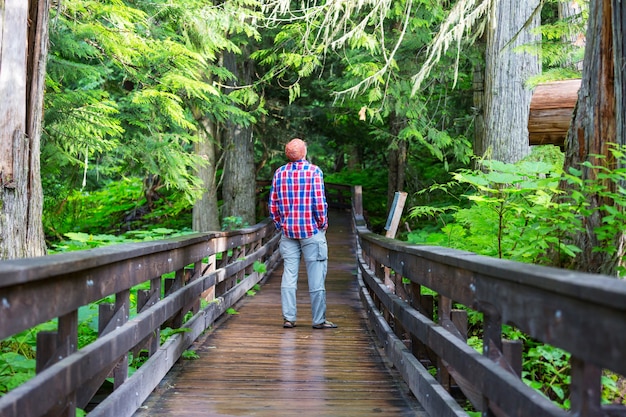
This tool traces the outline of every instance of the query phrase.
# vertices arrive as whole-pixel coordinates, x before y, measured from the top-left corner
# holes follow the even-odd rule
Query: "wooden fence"
[[[604,368],[626,376],[626,282],[606,277],[495,259],[453,249],[412,245],[377,235],[368,230],[363,217],[361,188],[356,186],[351,197],[357,234],[358,276],[362,297],[375,330],[387,354],[423,407],[434,417],[466,416],[454,393],[457,386],[483,416],[626,416],[626,407],[601,405],[601,379]],[[75,407],[85,407],[107,377],[113,377],[114,391],[90,412],[90,416],[131,416],[185,350],[211,324],[277,265],[280,259],[277,249],[279,236],[268,219],[254,227],[232,232],[200,234],[154,242],[119,245],[79,252],[3,262],[0,267],[0,340],[45,322],[57,320],[57,331],[38,333],[37,376],[0,398],[1,417],[74,416]],[[560,409],[521,381],[521,343],[501,339],[502,324],[512,324],[531,337],[571,353],[570,413]],[[78,350],[78,309],[106,298],[99,306],[99,338]],[[466,344],[466,310],[456,306],[461,305],[483,313],[483,355]],[[349,206],[349,187],[327,185],[330,206]],[[147,360],[130,378],[127,373],[129,356],[147,355]],[[186,329],[159,345],[161,328]],[[253,270],[256,261],[266,265],[266,273]],[[422,287],[435,291],[437,297],[422,294]],[[438,369],[434,378],[426,367]]]
[[[575,416],[579,417],[626,416],[626,406],[601,406],[601,376],[605,369],[626,377],[626,282],[614,278],[513,262],[440,247],[413,245],[380,236],[367,229],[362,213],[360,187],[354,189],[354,222],[357,233],[358,275],[362,297],[376,332],[389,358],[401,374],[413,393],[432,417],[467,416],[453,394],[457,387],[483,416]],[[570,411],[563,410],[521,381],[522,346],[518,341],[502,340],[502,324],[514,325],[530,337],[571,353]],[[467,309],[454,308],[461,305],[483,314],[483,355],[467,345]],[[436,292],[436,297],[423,294],[422,287]],[[427,366],[437,370],[435,378],[428,372]]]
[[[57,320],[57,331],[37,333],[37,376],[0,398],[0,415],[4,417],[75,416],[76,407],[85,408],[108,376],[113,378],[113,392],[90,412],[89,416],[130,416],[143,402],[191,343],[276,266],[280,259],[277,247],[280,236],[269,219],[255,226],[238,231],[198,234],[154,242],[124,244],[84,251],[35,258],[5,261],[0,264],[0,340],[51,320]],[[97,340],[78,350],[79,309],[106,298],[111,301],[99,304],[99,332]],[[128,377],[128,357],[147,356],[147,360],[132,376]],[[160,331],[166,327],[185,330],[176,333],[160,345]],[[266,268],[255,268],[255,262],[264,264]]]

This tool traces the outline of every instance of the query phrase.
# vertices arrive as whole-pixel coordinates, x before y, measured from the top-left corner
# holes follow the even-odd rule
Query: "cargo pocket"
[[[328,259],[328,247],[327,242],[325,237],[325,233],[320,233],[321,237],[321,238],[317,245],[317,260],[320,261],[324,261]]]

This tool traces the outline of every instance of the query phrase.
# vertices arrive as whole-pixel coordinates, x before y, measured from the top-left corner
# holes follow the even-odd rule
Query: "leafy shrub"
[[[161,191],[161,198],[152,202],[150,208],[145,198],[142,180],[138,178],[126,178],[119,181],[110,182],[102,189],[95,191],[72,191],[54,204],[48,201],[44,213],[44,225],[52,252],[58,252],[87,249],[111,244],[161,239],[191,232],[191,208],[179,192]],[[54,198],[46,196],[48,200]]]
[[[481,161],[482,170],[461,170],[453,175],[453,183],[446,187],[452,188],[464,183],[467,188],[464,197],[472,203],[468,206],[454,205],[443,207],[420,206],[412,208],[408,215],[412,217],[428,216],[440,219],[441,229],[437,232],[421,233],[417,231],[408,235],[408,242],[434,244],[466,250],[485,255],[525,262],[549,264],[553,262],[553,253],[558,253],[557,257],[575,255],[579,249],[567,243],[566,235],[582,228],[578,208],[575,204],[555,203],[552,199],[560,194],[558,187],[561,176],[552,164],[539,161],[526,161],[515,164],[507,164],[497,161]],[[442,185],[435,185],[421,192],[425,193],[442,189]],[[443,217],[450,213],[446,220],[442,221]]]
[[[604,157],[596,155],[592,156],[597,163],[584,162],[579,169],[572,169],[567,174],[561,171],[562,158],[553,153],[544,159],[531,158],[516,164],[507,164],[496,161],[481,161],[480,170],[461,170],[455,173],[450,184],[435,184],[421,193],[446,192],[464,185],[468,188],[463,197],[472,203],[465,208],[462,203],[439,207],[425,205],[411,208],[409,216],[436,219],[438,227],[413,231],[408,237],[409,242],[458,248],[485,255],[531,263],[563,266],[581,250],[572,243],[572,235],[585,232],[582,221],[589,216],[600,215],[601,223],[593,231],[599,244],[594,250],[615,254],[617,250],[615,243],[617,236],[626,230],[626,190],[623,186],[626,179],[626,146],[613,146],[610,151],[617,168],[610,168],[602,164]],[[511,326],[503,326],[503,337],[510,339],[522,339],[524,344],[523,381],[563,408],[569,408],[570,354],[561,349],[532,340]],[[604,403],[624,401],[623,378],[605,370],[602,379],[602,399]],[[470,326],[469,344],[478,350],[482,350],[480,313],[468,310],[468,322]],[[588,195],[596,195],[601,203],[596,207],[589,207]],[[569,186],[567,194],[558,186],[566,182]],[[618,266],[619,275],[625,275],[626,269]],[[590,171],[585,177],[590,179],[583,180],[583,169]]]

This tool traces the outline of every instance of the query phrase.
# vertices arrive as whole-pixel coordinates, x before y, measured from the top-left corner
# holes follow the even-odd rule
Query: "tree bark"
[[[202,118],[199,122],[200,126],[199,133],[199,140],[195,145],[195,152],[206,161],[206,165],[200,166],[197,173],[198,177],[203,180],[204,188],[203,193],[201,198],[195,202],[192,215],[192,226],[193,230],[198,232],[219,231],[220,227],[217,191],[216,177],[217,163],[217,158],[216,145],[218,136],[217,133],[217,125],[206,118]]]
[[[475,155],[510,163],[517,162],[530,153],[527,128],[531,91],[523,85],[529,77],[540,73],[540,64],[536,55],[515,50],[519,46],[539,41],[539,35],[531,33],[532,29],[538,27],[540,20],[538,9],[540,0],[521,1],[517,0],[503,0],[495,2],[486,33],[486,47],[483,109],[484,113],[484,136],[475,139]]]
[[[0,5],[0,187],[0,260],[44,255],[46,251],[42,222],[43,194],[40,175],[40,143],[46,58],[48,41],[49,0],[25,2],[21,0],[5,0]]]
[[[251,225],[256,223],[256,173],[254,161],[254,143],[252,126],[229,122],[225,134],[224,150],[225,154],[224,171],[224,180],[222,190],[223,203],[222,212],[222,217],[238,217],[245,223]],[[253,68],[253,62],[244,56],[239,64],[236,60],[234,54],[224,53],[224,66],[231,71],[242,85],[249,86],[252,80]]]
[[[576,2],[570,1],[565,2],[559,2],[558,5],[559,19],[566,21],[566,22],[577,23],[582,19],[581,14],[581,7]],[[563,41],[568,42],[576,46],[584,46],[585,42],[585,38],[584,33],[578,33],[564,38]],[[581,61],[576,62],[570,61],[564,64],[570,66],[580,71],[582,70],[583,62]]]
[[[624,66],[626,62],[626,52],[624,48],[623,30],[626,19],[626,6],[621,0],[591,0],[589,7],[589,15],[587,33],[587,46],[585,52],[582,81],[574,116],[566,141],[565,171],[570,167],[581,168],[580,163],[589,160],[595,165],[605,164],[614,169],[614,163],[609,151],[609,144],[626,145],[625,129],[626,95],[624,80]],[[578,270],[614,275],[624,253],[624,233],[619,234],[613,243],[618,250],[613,256],[603,252],[593,252],[593,248],[600,245],[593,230],[601,223],[602,213],[596,213],[585,221],[586,233],[572,237],[577,245],[582,249],[582,253],[575,259],[573,267]],[[588,195],[588,203],[595,208],[603,204],[597,195]],[[583,179],[593,179],[594,174],[592,170],[582,167]],[[605,155],[605,159],[594,158],[593,155]]]
[[[406,176],[407,150],[407,140],[396,139],[391,145],[388,152],[388,167],[387,208],[390,209],[394,199],[396,191],[404,191]],[[392,137],[397,138],[399,133],[406,124],[406,120],[397,118],[394,114],[390,119],[390,126]]]

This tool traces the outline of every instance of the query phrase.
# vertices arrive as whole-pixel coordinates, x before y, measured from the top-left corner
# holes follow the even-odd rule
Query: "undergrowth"
[[[453,175],[453,181],[446,184],[435,184],[421,192],[446,195],[451,203],[444,205],[426,205],[414,207],[409,211],[409,218],[430,218],[437,226],[411,232],[406,239],[411,243],[435,245],[455,248],[489,256],[529,263],[566,267],[581,250],[574,243],[573,235],[586,232],[583,223],[588,216],[600,213],[602,222],[594,231],[601,246],[594,250],[614,255],[619,249],[615,247],[616,235],[626,230],[626,192],[622,186],[626,181],[626,170],[621,167],[626,165],[626,147],[615,146],[611,150],[612,156],[618,161],[617,168],[610,169],[602,165],[603,157],[595,155],[596,165],[586,161],[579,169],[562,172],[562,157],[551,152],[547,157],[535,154],[529,159],[516,164],[507,164],[496,161],[481,161],[478,170],[460,170]],[[569,409],[570,354],[562,349],[533,340],[513,326],[503,326],[503,338],[522,340],[524,348],[522,380],[564,409]],[[605,370],[602,377],[602,403],[626,403],[624,399],[626,392],[624,378]],[[482,314],[468,310],[469,332],[468,345],[482,351]],[[590,207],[587,196],[596,194],[606,203],[598,207]],[[593,170],[592,180],[582,180],[582,169]],[[462,196],[455,198],[454,190],[465,189]],[[620,277],[624,275],[624,268],[620,266],[617,272]],[[567,193],[560,186],[565,183],[569,185]]]

